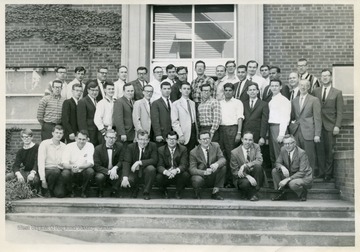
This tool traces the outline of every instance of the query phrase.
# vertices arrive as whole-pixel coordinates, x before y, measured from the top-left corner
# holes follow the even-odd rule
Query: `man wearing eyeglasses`
[[[206,66],[204,61],[200,60],[195,63],[195,69],[197,76],[197,78],[192,81],[191,84],[191,98],[195,103],[197,107],[201,101],[201,97],[202,93],[201,88],[204,84],[210,85],[211,91],[210,95],[212,96],[213,95],[214,87],[214,80],[210,77],[205,75]]]
[[[155,66],[153,70],[154,80],[153,79],[150,83],[149,81],[149,85],[153,87],[153,93],[151,98],[151,102],[155,101],[156,100],[161,97],[161,90],[160,86],[162,79],[163,75],[163,71],[162,67],[159,66]]]
[[[71,97],[71,93],[69,97],[68,95],[67,92],[67,87],[68,85],[66,81],[67,74],[67,70],[66,67],[62,66],[60,66],[55,69],[56,78],[55,80],[61,81],[62,85],[61,96],[65,99],[69,98]],[[46,90],[45,91],[45,95],[49,95],[53,94],[54,90],[52,85],[53,81],[50,81]]]
[[[102,100],[105,95],[106,95],[104,91],[104,84],[109,82],[111,82],[107,80],[108,70],[108,68],[102,66],[98,68],[97,77],[97,79],[88,81],[85,88],[83,96],[85,97],[88,93],[88,89],[87,87],[90,82],[96,82],[99,87],[99,93],[97,97],[96,96],[96,101],[98,101]]]
[[[226,83],[230,83],[234,84],[240,81],[236,74],[236,65],[235,61],[231,60],[225,63],[226,73],[226,75],[223,80]]]
[[[296,145],[295,138],[291,135],[286,135],[283,141],[284,145],[281,149],[279,156],[277,158],[275,166],[272,171],[272,176],[275,190],[279,190],[279,194],[271,199],[274,201],[286,200],[287,196],[284,188],[288,187],[298,195],[300,201],[306,201],[308,191],[306,191],[312,187],[313,178],[312,175],[312,169],[309,163],[308,158],[305,151]]]
[[[181,66],[180,66],[176,68],[176,72],[178,77],[178,80],[171,86],[171,90],[170,97],[171,102],[173,102],[181,98],[181,93],[180,91],[182,83],[188,83],[187,81],[187,77],[188,71],[187,67]]]
[[[147,67],[141,66],[137,68],[137,79],[130,82],[128,83],[131,84],[132,84],[134,88],[134,101],[139,100],[143,98],[143,89],[148,83],[146,79],[148,71]]]
[[[144,98],[135,102],[132,114],[133,122],[135,128],[135,132],[139,131],[140,130],[144,130],[150,133],[150,139],[152,139],[151,124],[151,117],[150,113],[151,105],[151,98],[153,94],[154,90],[152,86],[147,84],[144,88],[143,92]]]
[[[310,86],[309,93],[310,93],[316,88],[320,87],[320,84],[317,78],[313,75],[308,73],[308,60],[303,58],[298,60],[297,65],[298,72],[300,76],[300,79],[304,79],[309,80],[310,84]]]
[[[189,170],[191,175],[191,180],[193,188],[194,188],[195,198],[201,199],[200,190],[203,187],[213,187],[212,195],[211,198],[217,200],[223,200],[223,197],[219,194],[220,188],[223,188],[225,180],[226,168],[226,161],[218,143],[212,142],[210,140],[210,132],[204,131],[199,133],[199,145],[192,150],[191,149],[189,164],[190,162]]]

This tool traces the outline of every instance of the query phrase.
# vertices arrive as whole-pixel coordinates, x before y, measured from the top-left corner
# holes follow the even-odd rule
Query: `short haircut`
[[[306,82],[306,84],[310,89],[311,85],[311,84],[309,80],[307,79],[301,79],[300,81],[299,79],[299,84],[302,82]]]
[[[178,135],[175,131],[172,131],[168,132],[168,134],[166,136],[167,139],[169,136],[176,136],[176,139],[178,139]]]
[[[60,130],[64,131],[63,127],[60,125],[55,125],[52,130],[52,132],[55,132],[55,130]]]
[[[200,136],[206,134],[208,134],[210,136],[211,135],[209,130],[201,130],[198,137],[199,137],[200,140]]]
[[[273,69],[277,69],[276,70],[277,73],[281,73],[281,69],[279,67],[275,66],[271,66],[269,70]]]
[[[164,86],[170,86],[171,88],[171,84],[169,82],[165,81],[161,83],[160,86],[161,90],[163,87]]]
[[[227,65],[232,63],[232,65],[233,63],[235,68],[236,66],[235,60],[230,60],[225,63],[225,67],[227,67]]]
[[[87,137],[88,139],[89,135],[89,134],[87,130],[81,130],[77,132],[76,136],[79,136],[77,135],[81,134]]]
[[[215,69],[217,70],[217,68],[221,68],[220,67],[225,69],[226,71],[226,67],[223,65],[217,65]]]
[[[97,72],[100,72],[101,69],[105,69],[108,70],[108,67],[103,66],[99,66],[101,67],[98,67]]]
[[[182,88],[183,85],[186,85],[191,86],[189,82],[185,82],[181,83],[180,89],[181,88]]]
[[[204,84],[200,86],[200,90],[203,91],[203,88],[206,87],[210,87],[210,90],[212,90],[211,85],[208,83],[204,83]]]
[[[170,64],[166,66],[166,71],[167,73],[169,69],[170,70],[174,68],[175,68],[176,71],[176,69],[175,65],[171,64]]]
[[[130,83],[126,83],[123,87],[123,91],[125,91],[125,88],[129,86],[134,86]]]
[[[85,73],[86,73],[86,69],[84,67],[80,66],[76,67],[74,71],[75,73],[79,72],[83,72],[82,71]]]
[[[155,66],[153,69],[153,73],[155,73],[155,71],[157,68],[161,68],[159,69],[163,70],[161,66]]]
[[[325,72],[329,72],[331,77],[332,75],[332,71],[328,69],[325,69],[321,70],[321,73]]]
[[[142,66],[141,66],[137,68],[137,72],[141,70],[145,70],[147,74],[148,71],[146,67]]]
[[[188,73],[188,68],[184,66],[179,66],[178,68],[177,66],[176,73],[180,73],[178,72],[184,69],[185,69],[186,73]]]
[[[53,88],[55,83],[60,83],[62,88],[63,84],[64,83],[60,80],[55,80],[52,82],[52,86]]]
[[[204,61],[200,60],[198,60],[195,64],[195,69],[198,63],[199,64],[203,64],[205,69],[206,67],[206,65]]]
[[[260,67],[260,71],[262,68],[267,68],[269,71],[270,69],[269,65],[265,64],[264,64]]]
[[[127,71],[128,69],[125,65],[121,65],[117,68],[118,72],[121,68],[125,68]]]
[[[258,66],[258,62],[254,60],[249,60],[246,65],[247,66],[251,63],[256,63],[256,69]]]
[[[153,86],[149,85],[150,84],[146,84],[143,89],[144,90],[146,89],[144,88],[151,87],[153,89],[154,89]]]
[[[74,89],[78,87],[82,88],[82,85],[80,83],[76,83],[72,85],[72,90],[76,90]]]
[[[304,62],[305,61],[307,65],[308,60],[307,62],[307,59],[303,58],[302,58],[301,58],[297,61],[300,62]]]
[[[57,72],[61,69],[63,69],[67,70],[66,67],[62,66],[58,66],[55,71]]]
[[[103,84],[103,86],[105,90],[107,86],[114,86],[114,83],[107,81]]]
[[[248,85],[247,89],[248,91],[251,86],[255,86],[258,91],[260,91],[258,84],[254,82],[250,82],[252,83]]]
[[[92,80],[87,84],[87,90],[89,90],[89,89],[98,87],[98,85],[96,81]]]
[[[286,134],[283,139],[283,141],[286,139],[290,139],[288,138],[292,139],[296,144],[296,140],[294,136],[290,134]]]
[[[247,134],[252,134],[253,138],[254,136],[254,132],[249,130],[246,130],[243,134],[243,136]]]
[[[116,135],[116,131],[113,129],[108,129],[105,134],[106,137],[108,134],[115,133]]]
[[[277,82],[281,85],[279,86],[282,86],[282,83],[280,79],[274,79],[270,81],[270,86],[272,82]]]
[[[33,133],[31,129],[22,129],[20,132],[20,134],[21,138],[23,134],[30,136],[33,136]]]
[[[246,72],[247,70],[247,66],[245,65],[240,65],[237,67],[237,71],[239,69],[245,69]]]
[[[136,131],[137,137],[147,135],[149,139],[149,132],[145,130],[140,130],[142,129],[138,130],[137,133]]]
[[[232,88],[230,89],[234,90],[234,84],[229,82],[229,83],[224,84],[223,88],[224,88],[225,91],[225,88]]]

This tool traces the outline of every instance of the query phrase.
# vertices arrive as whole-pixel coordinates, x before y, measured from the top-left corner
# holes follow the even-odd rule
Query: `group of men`
[[[329,69],[322,70],[320,80],[307,72],[307,59],[300,59],[297,63],[298,72],[289,73],[288,86],[280,80],[280,67],[262,65],[257,76],[258,63],[252,59],[245,65],[236,66],[235,61],[229,61],[216,67],[216,81],[205,74],[206,68],[205,62],[200,60],[195,63],[196,77],[190,84],[187,80],[188,69],[182,66],[176,67],[171,64],[165,68],[167,76],[165,80],[162,67],[153,67],[154,81],[147,83],[147,67],[138,67],[136,80],[127,83],[127,66],[118,67],[119,80],[113,83],[107,79],[108,68],[102,67],[98,68],[97,79],[83,83],[86,70],[82,67],[75,68],[75,80],[66,84],[66,67],[57,68],[57,79],[50,83],[45,95],[40,102],[37,117],[42,127],[41,132],[42,141],[39,148],[37,167],[38,171],[30,169],[32,174],[39,176],[43,188],[48,188],[51,195],[56,195],[57,184],[63,184],[60,194],[73,193],[76,179],[82,179],[81,196],[86,197],[87,189],[93,178],[99,188],[99,198],[103,195],[104,186],[110,182],[114,195],[119,195],[119,188],[131,188],[133,198],[137,196],[140,182],[144,183],[143,197],[148,200],[152,186],[156,181],[166,197],[168,196],[166,188],[169,183],[176,183],[176,197],[181,199],[181,192],[185,186],[193,185],[195,198],[200,198],[200,187],[213,187],[212,198],[221,199],[219,188],[236,186],[251,201],[259,200],[257,193],[266,178],[264,167],[271,167],[275,190],[288,187],[297,193],[300,200],[306,200],[307,189],[311,188],[314,170],[317,176],[330,181],[333,171],[333,146],[341,125],[343,100],[341,91],[332,87],[332,73]],[[283,200],[286,196],[282,191],[274,200]],[[268,164],[262,160],[270,155]],[[25,131],[21,137],[30,137]]]

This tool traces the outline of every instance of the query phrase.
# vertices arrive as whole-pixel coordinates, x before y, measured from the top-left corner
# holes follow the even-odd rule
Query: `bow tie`
[[[114,150],[113,149],[113,147],[106,147],[106,149]]]

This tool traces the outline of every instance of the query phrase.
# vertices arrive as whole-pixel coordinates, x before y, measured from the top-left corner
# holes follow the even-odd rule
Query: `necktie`
[[[289,169],[290,171],[291,163],[291,157],[290,152],[288,152],[288,157]]]
[[[171,167],[174,167],[174,161],[173,163],[174,155],[174,149],[171,149],[171,153],[170,151],[171,155]]]
[[[209,153],[209,149],[206,149],[207,157],[207,168],[211,167],[210,166]]]
[[[250,77],[250,81],[252,81],[252,77]]]
[[[139,161],[142,160],[144,153],[144,148],[142,148],[139,156]]]
[[[193,122],[193,118],[191,109],[189,99],[187,101],[187,107],[190,115],[191,121],[192,124]]]
[[[238,88],[236,92],[236,97],[234,98],[240,99],[241,93],[241,87],[242,83],[240,80]]]
[[[171,110],[171,106],[170,105],[169,98],[167,98],[167,105],[170,112]]]
[[[292,90],[291,93],[291,100],[295,99],[294,98],[294,90]]]
[[[251,148],[247,149],[247,162],[250,162],[250,149]]]
[[[250,108],[253,109],[254,101],[252,98]]]
[[[149,107],[151,110],[151,102],[149,100]]]
[[[322,103],[326,102],[325,101],[326,95],[326,89],[328,88],[324,88],[324,90],[322,98]]]
[[[108,165],[108,169],[112,169],[113,167],[112,161],[112,157],[113,149],[111,148],[107,148],[108,156],[108,161],[109,159]]]

